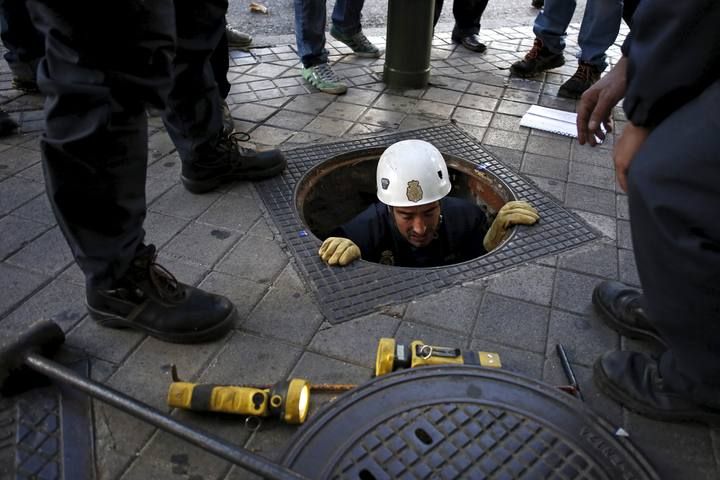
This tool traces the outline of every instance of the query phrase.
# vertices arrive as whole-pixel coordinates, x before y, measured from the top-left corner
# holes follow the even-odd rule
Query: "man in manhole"
[[[420,140],[403,140],[392,145],[384,151],[379,160],[376,175],[378,201],[350,221],[336,229],[322,244],[318,254],[329,265],[345,266],[361,257],[375,263],[407,267],[432,267],[459,263],[482,255],[496,248],[506,236],[508,228],[516,224],[533,225],[539,218],[538,211],[525,201],[512,201],[505,204],[498,212],[494,221],[489,225],[488,218],[479,206],[463,199],[447,196],[451,189],[447,166],[441,153],[430,143]]]

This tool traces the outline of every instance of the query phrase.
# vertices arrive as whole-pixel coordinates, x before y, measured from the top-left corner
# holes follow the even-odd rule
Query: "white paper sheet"
[[[577,114],[573,112],[569,112],[535,105],[533,105],[521,119],[520,125],[526,127],[533,128],[575,138],[577,137],[576,118]]]

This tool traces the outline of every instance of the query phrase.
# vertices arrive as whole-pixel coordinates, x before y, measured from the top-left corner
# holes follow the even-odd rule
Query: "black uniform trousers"
[[[632,237],[637,265],[646,300],[648,316],[670,346],[660,359],[660,373],[673,389],[690,395],[696,402],[720,407],[720,159],[717,140],[720,136],[720,118],[717,113],[720,102],[720,79],[698,96],[674,112],[654,129],[631,164],[628,179]]]
[[[227,2],[218,0],[195,2],[191,0],[112,0],[107,2],[94,0],[27,0],[34,25],[46,36],[46,54],[38,70],[38,83],[46,98],[46,127],[41,144],[46,187],[51,205],[76,260],[85,274],[88,287],[106,288],[123,275],[144,239],[143,221],[146,213],[145,187],[148,149],[146,103],[162,108],[166,102],[170,108],[168,130],[182,155],[200,147],[214,128],[218,133],[222,127],[220,101],[208,59],[223,31]]]
[[[455,21],[454,33],[463,36],[474,34],[478,34],[480,30],[480,21],[489,0],[453,0],[453,14]],[[434,20],[433,25],[436,25],[442,12],[444,0],[435,0]]]
[[[9,65],[24,63],[31,67],[35,67],[44,54],[44,38],[32,24],[25,0],[0,0],[0,34],[3,43],[8,50],[4,56]]]

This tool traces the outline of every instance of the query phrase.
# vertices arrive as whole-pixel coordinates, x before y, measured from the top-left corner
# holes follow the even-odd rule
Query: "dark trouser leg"
[[[453,7],[453,13],[455,21],[455,33],[462,36],[478,34],[480,30],[480,24],[481,18],[488,4],[488,0],[454,0]]]
[[[32,24],[28,10],[26,0],[2,0],[0,4],[0,34],[3,43],[8,50],[4,57],[10,66],[19,63],[23,63],[36,68],[38,62],[44,55],[44,37]]]
[[[225,34],[225,16],[228,4],[226,0],[176,0],[175,20],[177,28],[177,46],[175,59],[173,63],[173,84],[168,100],[165,118],[165,126],[177,149],[183,163],[192,163],[202,158],[204,153],[213,151],[222,130],[222,102],[211,64],[210,59]]]
[[[227,78],[229,67],[229,52],[227,36],[226,34],[220,36],[220,40],[212,54],[210,60],[214,78],[218,86],[219,94],[222,99],[226,99],[229,93],[231,86]]]
[[[690,395],[697,403],[720,405],[720,281],[720,234],[718,181],[720,174],[717,151],[717,139],[720,134],[720,120],[716,113],[720,100],[720,81],[716,81],[697,98],[680,108],[654,130],[632,163],[629,175],[629,199],[634,249],[641,281],[647,302],[648,315],[670,347],[660,358],[660,372],[671,389]]]
[[[142,225],[145,215],[145,173],[147,158],[147,133],[143,99],[159,103],[169,87],[170,69],[174,39],[173,4],[170,0],[107,2],[81,1],[66,2],[30,0],[28,4],[34,23],[48,39],[46,55],[38,70],[38,83],[46,97],[46,129],[41,144],[47,192],[59,224],[90,287],[106,288],[124,274],[144,236]]]

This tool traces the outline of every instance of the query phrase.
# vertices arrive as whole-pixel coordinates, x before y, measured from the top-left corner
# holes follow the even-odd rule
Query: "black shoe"
[[[642,295],[640,291],[616,281],[604,281],[595,287],[592,297],[593,304],[601,314],[602,318],[608,326],[626,337],[636,339],[649,340],[666,347],[665,342],[647,317],[641,302]]]
[[[544,0],[532,0],[531,5],[533,8],[540,9],[544,7]]]
[[[193,193],[199,194],[211,191],[223,184],[240,180],[255,180],[274,176],[282,172],[287,164],[283,154],[279,149],[274,149],[260,152],[238,146],[238,141],[248,141],[250,136],[243,132],[236,132],[229,134],[223,131],[216,144],[203,158],[190,164],[183,163],[182,172],[182,182],[186,189]]]
[[[12,134],[16,131],[19,126],[10,116],[8,113],[3,110],[0,110],[0,137],[4,137],[8,136]]]
[[[664,421],[695,421],[708,424],[720,424],[720,410],[696,404],[687,398],[669,389],[658,372],[657,362],[645,354],[626,351],[614,351],[606,353],[598,359],[594,365],[593,378],[600,390],[630,410],[648,417]]]
[[[526,78],[535,76],[544,71],[565,65],[563,53],[554,53],[544,46],[542,40],[536,37],[533,47],[526,55],[524,59],[513,64],[510,69],[512,75]]]
[[[453,32],[451,37],[454,42],[463,45],[467,49],[473,51],[482,53],[486,51],[487,49],[486,45],[481,42],[479,36],[476,34],[461,34]]]
[[[578,68],[573,76],[569,79],[559,88],[558,95],[561,97],[577,99],[589,88],[600,79],[601,71],[597,66],[588,63],[580,62]]]
[[[176,343],[195,343],[207,341],[221,337],[233,327],[237,315],[234,305],[225,297],[208,293],[196,288],[180,283],[166,270],[155,262],[155,247],[151,245],[144,248],[133,261],[126,275],[108,290],[94,289],[87,289],[87,307],[91,317],[102,326],[113,328],[130,328],[138,330],[164,341]]]

